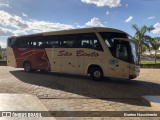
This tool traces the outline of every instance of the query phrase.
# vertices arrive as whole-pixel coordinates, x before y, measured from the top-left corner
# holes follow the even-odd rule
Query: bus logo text
[[[77,51],[76,52],[76,56],[90,57],[97,57],[100,55],[98,53],[94,52],[87,53],[83,51],[85,50],[79,50]],[[59,51],[58,57],[59,56],[72,56],[73,54],[73,53],[63,50]]]

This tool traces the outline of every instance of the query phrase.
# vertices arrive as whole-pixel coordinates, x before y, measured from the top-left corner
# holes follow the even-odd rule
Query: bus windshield
[[[101,33],[100,33],[105,42],[109,49],[112,55],[113,56],[121,60],[134,64],[138,64],[138,53],[136,47],[136,45],[132,42],[124,40],[123,41],[123,37],[125,39],[129,39],[128,35],[124,33],[108,32],[103,32]]]
[[[136,48],[136,45],[132,42],[130,42],[131,50],[132,55],[132,59],[134,63],[134,64],[138,64],[139,62],[138,56],[138,52]]]
[[[100,34],[105,42],[109,48],[113,46],[114,42],[114,40],[112,39],[117,38],[128,38],[128,35],[124,33],[110,32],[100,32]]]

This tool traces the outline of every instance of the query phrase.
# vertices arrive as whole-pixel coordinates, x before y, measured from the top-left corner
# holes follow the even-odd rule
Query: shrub
[[[140,66],[142,68],[160,68],[160,63],[155,63],[157,64],[151,63],[141,63]]]
[[[0,66],[7,66],[7,61],[0,61]]]

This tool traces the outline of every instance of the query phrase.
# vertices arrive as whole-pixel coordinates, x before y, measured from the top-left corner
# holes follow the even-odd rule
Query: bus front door
[[[119,60],[118,59],[118,63],[115,64],[115,76],[117,76],[119,78],[129,79],[129,63]]]
[[[119,41],[121,42],[117,42],[116,45],[116,49],[115,49],[116,51],[115,56],[117,60],[114,65],[115,65],[115,77],[119,78],[123,78],[128,79],[129,77],[129,51],[128,42],[126,41]]]

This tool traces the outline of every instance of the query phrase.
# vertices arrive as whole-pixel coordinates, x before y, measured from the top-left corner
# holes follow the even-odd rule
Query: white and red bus
[[[27,35],[23,36],[13,36],[8,38],[7,49],[8,56],[7,57],[7,61],[8,65],[18,68],[24,68],[25,72],[30,72],[38,70],[47,71],[59,72],[66,73],[84,75],[90,75],[92,79],[98,80],[103,78],[103,76],[108,77],[123,78],[128,79],[132,79],[136,78],[139,74],[138,55],[138,45],[136,44],[136,40],[130,39],[128,34],[120,30],[109,28],[104,28],[99,27],[95,28],[86,28],[67,30],[60,31],[46,32],[38,34]]]

